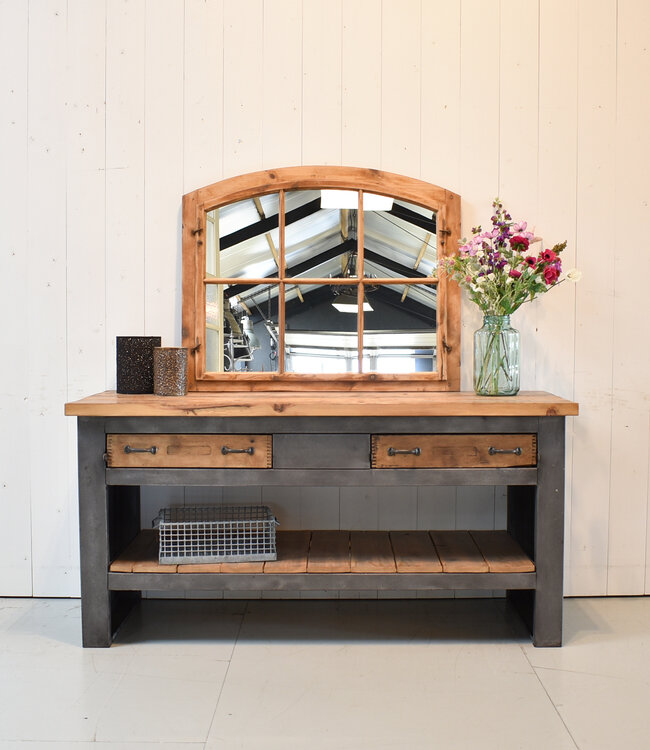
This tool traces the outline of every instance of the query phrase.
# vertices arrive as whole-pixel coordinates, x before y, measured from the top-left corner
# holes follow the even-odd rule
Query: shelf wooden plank
[[[177,572],[185,574],[194,573],[222,573],[222,563],[189,563],[187,564],[178,564]]]
[[[430,531],[431,535],[442,565],[443,573],[466,573],[489,572],[488,565],[469,532],[465,531]]]
[[[285,531],[276,533],[277,553],[277,560],[264,562],[264,573],[306,573],[308,556],[311,538],[311,531]]]
[[[350,531],[342,531],[316,530],[312,532],[312,536],[307,569],[309,573],[350,573]]]
[[[566,416],[578,414],[578,404],[545,392],[524,392],[508,398],[476,396],[473,392],[428,392],[425,398],[417,391],[371,392],[356,391],[352,387],[351,391],[206,391],[189,393],[185,396],[172,398],[150,394],[137,395],[123,394],[107,391],[65,405],[65,413],[69,416],[102,416],[111,417],[134,416],[245,417],[312,416],[378,417],[389,416]]]
[[[352,573],[395,573],[396,569],[394,557],[388,531],[351,531],[350,536],[350,569]]]
[[[110,564],[109,569],[112,572],[122,572],[131,573],[135,562],[141,562],[151,559],[152,538],[157,545],[158,536],[155,530],[142,530],[117,558]]]
[[[144,554],[146,556],[142,559],[134,560],[132,573],[162,573],[169,574],[177,572],[177,564],[169,564],[161,565],[158,560],[159,552],[159,542],[158,533],[155,529],[149,536],[149,543]]]
[[[425,531],[390,531],[390,537],[394,554],[397,573],[442,573],[442,566],[429,533]]]
[[[525,554],[519,545],[505,530],[489,531],[470,531],[471,535],[486,561],[490,572],[495,573],[526,572],[532,572],[536,569],[533,561]]]
[[[145,573],[216,574],[283,575],[353,574],[378,575],[438,574],[518,574],[535,572],[535,565],[506,531],[321,531],[277,531],[278,560],[265,562],[241,562],[206,564],[159,565],[158,560],[158,536],[156,531],[143,530],[110,566],[110,573]]]

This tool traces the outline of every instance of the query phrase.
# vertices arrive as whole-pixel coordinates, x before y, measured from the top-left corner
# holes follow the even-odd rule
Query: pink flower
[[[509,276],[515,279],[520,278],[522,274],[519,270],[515,269],[511,269],[509,273]]]
[[[527,250],[529,246],[529,242],[527,238],[521,235],[516,235],[510,239],[510,243],[511,247],[514,251],[523,252]]]
[[[524,260],[524,261],[529,267],[534,269],[536,267],[537,263],[537,259],[533,256],[527,256]]]
[[[523,221],[525,222],[515,223],[514,222],[513,229],[515,232],[520,233],[525,232],[525,231],[527,227],[527,222]]]
[[[557,256],[553,250],[547,249],[541,254],[541,259],[545,260],[543,261],[551,262],[556,259]]]
[[[558,269],[554,266],[549,266],[544,269],[544,278],[547,285],[551,285],[555,283],[558,279],[559,275]]]

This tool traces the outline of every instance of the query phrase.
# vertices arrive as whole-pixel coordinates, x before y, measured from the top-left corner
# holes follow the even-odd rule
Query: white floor
[[[111,649],[80,648],[80,603],[75,600],[0,599],[0,749],[80,750],[95,746],[133,750],[162,747],[166,750],[317,750],[446,749],[457,750],[598,750],[650,748],[650,598],[566,600],[564,648],[535,650],[501,600],[309,601],[192,601],[148,600],[129,618]]]

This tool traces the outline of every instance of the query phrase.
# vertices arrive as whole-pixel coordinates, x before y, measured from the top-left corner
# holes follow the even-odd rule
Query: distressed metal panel
[[[121,433],[173,432],[198,433],[328,433],[361,433],[368,432],[399,433],[502,433],[537,432],[537,417],[531,417],[281,417],[198,417],[118,417],[106,419],[106,431]]]
[[[81,581],[82,621],[82,639],[84,647],[108,647],[112,641],[111,620],[111,604],[107,581],[107,573],[109,562],[109,531],[107,489],[105,484],[103,455],[105,447],[104,420],[100,418],[86,418],[78,417],[78,454]]]
[[[562,642],[563,592],[564,499],[565,455],[565,419],[561,417],[540,418],[538,437],[539,457],[535,528],[535,559],[537,570],[537,583],[533,619],[533,643],[537,646],[560,646]]]
[[[294,591],[303,590],[396,590],[509,589],[530,589],[536,586],[536,573],[522,573],[508,574],[502,573],[378,574],[204,574],[184,573],[180,574],[132,573],[109,573],[109,585],[112,590],[157,590],[161,591],[210,590],[230,590],[245,591],[278,590]]]
[[[343,469],[333,471],[326,469],[268,469],[264,470],[210,469],[106,469],[106,476],[108,485],[141,485],[260,486],[395,486],[418,485],[459,486],[502,485],[534,485],[537,480],[537,469],[533,468],[497,469]]]
[[[289,434],[275,434],[273,441],[273,468],[278,469],[312,469],[325,468],[348,469],[368,469],[370,465],[370,434],[351,433],[347,434],[328,434],[316,433],[307,435],[291,433]]]

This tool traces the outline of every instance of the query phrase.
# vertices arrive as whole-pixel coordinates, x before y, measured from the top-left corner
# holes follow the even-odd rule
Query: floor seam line
[[[213,727],[216,715],[232,662],[235,650],[245,618],[248,613],[249,607],[249,601],[246,601],[234,641],[227,667],[225,672],[213,712],[204,743],[204,750],[207,746],[208,741]]]
[[[521,647],[522,652],[532,671],[547,697],[556,714],[562,723],[576,749],[577,750],[581,750],[566,722],[559,710],[552,699],[546,687],[540,677],[535,667],[531,662],[525,648]]]

